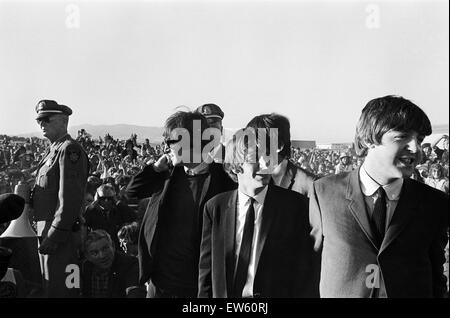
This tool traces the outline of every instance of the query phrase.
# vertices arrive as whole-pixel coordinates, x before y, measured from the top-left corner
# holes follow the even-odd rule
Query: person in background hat
[[[338,164],[336,165],[335,170],[335,174],[339,174],[345,172],[349,172],[353,170],[352,159],[351,161],[352,158],[350,154],[346,152],[341,152],[340,155],[339,160],[340,160]]]
[[[97,189],[93,204],[90,205],[86,210],[83,216],[85,220],[85,226],[92,230],[101,229],[106,231],[112,238],[116,248],[119,248],[119,241],[117,235],[118,230],[124,225],[132,222],[136,220],[136,213],[127,205],[117,199],[116,191],[113,185],[109,184],[103,184]]]
[[[198,107],[195,112],[202,114],[207,120],[209,127],[213,127],[219,129],[222,134],[223,130],[223,127],[222,122],[224,117],[224,113],[218,105],[210,103],[211,104],[205,104],[201,106]]]
[[[39,164],[32,196],[32,202],[37,223],[37,233],[40,239],[39,254],[46,293],[46,297],[76,297],[78,293],[77,289],[67,287],[65,283],[67,275],[66,268],[69,264],[78,264],[77,244],[80,240],[80,233],[77,228],[84,202],[84,196],[88,173],[88,157],[81,145],[67,133],[68,120],[73,111],[68,106],[62,105],[52,100],[41,100],[36,107],[37,116],[36,120],[44,135],[52,143]]]
[[[198,107],[194,112],[201,114],[206,118],[209,128],[217,128],[220,132],[220,136],[222,139],[223,131],[223,126],[222,122],[224,117],[224,113],[219,106],[215,104],[209,103]],[[223,162],[225,155],[225,147],[221,142],[218,146],[211,151],[211,157],[213,158],[214,162],[221,163]]]

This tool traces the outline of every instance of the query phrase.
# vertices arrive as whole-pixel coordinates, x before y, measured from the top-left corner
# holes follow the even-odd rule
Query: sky
[[[292,139],[315,140],[319,143],[352,142],[357,120],[363,107],[370,99],[390,94],[401,95],[411,100],[424,109],[433,124],[449,124],[449,1],[256,1],[70,1],[0,1],[0,134],[19,134],[38,130],[35,120],[35,106],[40,99],[53,99],[74,109],[69,125],[92,124],[129,124],[160,127],[177,106],[184,105],[193,109],[205,103],[216,103],[225,111],[224,126],[231,129],[243,127],[252,117],[264,113],[277,112],[290,118]]]

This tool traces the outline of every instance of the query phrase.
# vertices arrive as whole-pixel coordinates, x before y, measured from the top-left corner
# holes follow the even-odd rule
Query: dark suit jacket
[[[379,251],[375,245],[363,196],[359,182],[359,170],[318,179],[314,184],[314,194],[310,199],[310,210],[313,227],[312,233],[316,240],[315,248],[322,251],[322,259],[320,289],[321,297],[372,297],[373,289],[367,287],[366,280],[371,273],[366,271],[367,265],[376,264],[381,270],[388,297],[441,297],[446,289],[446,280],[443,275],[444,249],[447,242],[448,214],[448,196],[437,190],[411,179],[405,179],[399,201]]]
[[[140,279],[141,283],[147,282],[151,277],[155,257],[156,243],[158,239],[158,221],[160,213],[164,213],[167,200],[177,198],[169,198],[166,194],[171,183],[176,182],[180,178],[180,174],[184,174],[184,168],[180,166],[175,167],[171,172],[157,173],[154,171],[152,166],[147,166],[140,174],[136,175],[128,187],[128,195],[132,197],[136,197],[140,199],[151,196],[141,225],[138,242],[138,255],[140,271]],[[209,175],[204,182],[200,202],[200,211],[203,211],[204,203],[217,194],[223,192],[236,188],[237,184],[232,181],[225,172],[221,164],[211,163],[209,170]],[[200,247],[201,232],[198,235],[198,243]],[[202,220],[200,214],[199,219],[200,229]]]
[[[313,241],[309,235],[310,231],[308,216],[308,201],[306,197],[298,193],[275,186],[271,184],[268,189],[263,207],[260,234],[257,247],[256,261],[257,263],[253,289],[255,295],[262,297],[318,297],[319,269],[319,259],[313,248]],[[220,194],[207,202],[204,212],[203,231],[199,268],[199,297],[229,297],[232,286],[235,263],[235,233],[238,190]]]

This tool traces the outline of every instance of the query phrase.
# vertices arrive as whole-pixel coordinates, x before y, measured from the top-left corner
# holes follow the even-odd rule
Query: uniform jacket
[[[272,298],[281,297],[318,297],[319,271],[320,257],[313,249],[313,241],[310,236],[310,226],[308,216],[308,201],[306,197],[298,193],[270,184],[266,196],[263,207],[260,234],[256,250],[256,269],[253,289],[255,296]],[[199,297],[230,297],[232,288],[235,265],[235,234],[238,190],[221,193],[208,201],[204,210],[203,230],[199,268]]]
[[[373,266],[377,267],[384,280],[387,297],[441,297],[446,289],[446,280],[443,274],[444,249],[447,242],[448,214],[449,203],[447,195],[426,185],[411,179],[405,179],[400,197],[380,249],[375,246],[363,195],[360,187],[359,170],[327,177],[315,181],[313,195],[310,199],[310,210],[313,227],[312,233],[315,239],[315,248],[322,251],[320,291],[321,297],[372,297],[374,289],[368,282],[372,281],[369,276],[374,274]]]
[[[140,268],[140,279],[141,283],[147,282],[150,278],[152,273],[155,255],[156,246],[156,242],[158,238],[158,221],[160,214],[165,212],[165,204],[168,200],[177,198],[169,198],[166,195],[171,183],[175,182],[179,179],[180,175],[185,173],[183,166],[176,166],[171,172],[157,173],[154,171],[153,166],[147,166],[144,170],[133,178],[128,187],[127,195],[130,197],[136,197],[140,199],[151,196],[141,225],[138,242],[138,256]],[[237,184],[232,181],[225,172],[222,165],[212,162],[209,168],[209,175],[204,182],[201,194],[199,208],[202,212],[205,202],[215,195],[236,188]],[[200,212],[199,219],[199,225],[201,229],[202,218]],[[198,243],[200,247],[201,233],[198,234]]]
[[[44,221],[45,227],[38,227],[38,235],[45,237],[57,242],[65,242],[69,235],[74,224],[79,218],[82,208],[88,171],[88,159],[84,150],[81,145],[67,134],[56,141],[50,146],[40,163],[37,172],[35,185],[32,196],[32,200],[36,221]]]

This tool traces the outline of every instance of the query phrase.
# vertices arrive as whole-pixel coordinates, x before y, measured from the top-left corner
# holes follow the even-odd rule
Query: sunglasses
[[[180,140],[181,142],[181,136],[177,139],[165,139],[164,142],[166,145],[170,147],[170,146],[179,142]]]
[[[47,117],[43,117],[36,120],[38,124],[44,123],[48,123],[46,124],[50,123],[52,116],[45,116]]]

